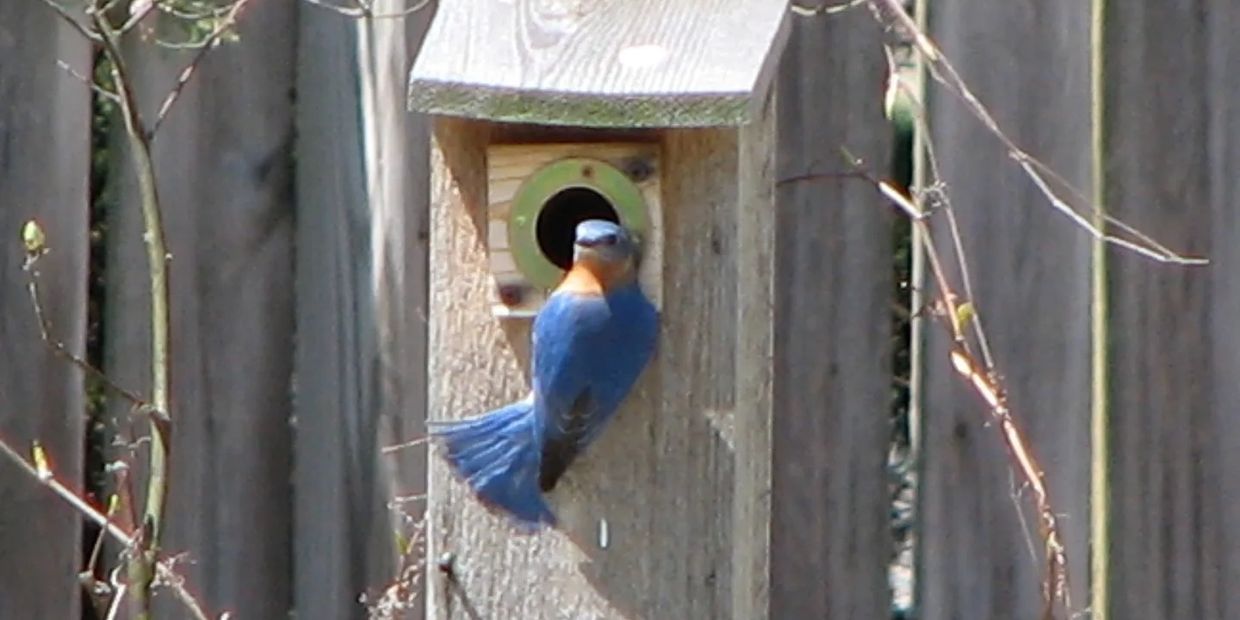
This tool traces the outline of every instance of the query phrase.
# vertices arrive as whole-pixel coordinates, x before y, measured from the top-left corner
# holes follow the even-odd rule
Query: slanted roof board
[[[410,75],[410,106],[431,113],[506,121],[563,125],[647,127],[730,125],[744,124],[764,94],[788,31],[787,0],[445,0],[440,7]]]

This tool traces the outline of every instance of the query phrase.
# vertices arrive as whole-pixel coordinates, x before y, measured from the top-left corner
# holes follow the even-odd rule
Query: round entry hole
[[[606,198],[592,189],[581,187],[572,187],[560,191],[548,199],[538,214],[535,232],[539,249],[547,259],[562,269],[568,269],[572,263],[576,226],[581,222],[590,219],[601,219],[619,223],[619,218],[615,210]]]

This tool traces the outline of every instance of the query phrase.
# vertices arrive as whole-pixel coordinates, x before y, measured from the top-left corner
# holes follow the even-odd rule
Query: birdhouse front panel
[[[765,604],[769,505],[773,226],[773,114],[763,106],[762,123],[736,128],[689,128],[596,137],[582,130],[570,139],[534,126],[516,128],[457,118],[437,118],[432,145],[428,413],[437,434],[428,481],[428,553],[441,567],[428,578],[428,617],[449,620],[469,618],[756,618]],[[474,451],[475,431],[502,444],[531,434],[494,435],[514,413],[534,409],[539,376],[537,351],[568,331],[585,329],[563,305],[542,323],[495,316],[503,284],[519,284],[530,292],[507,313],[532,313],[571,260],[578,221],[602,219],[619,223],[641,241],[640,290],[660,307],[653,344],[640,321],[630,336],[612,338],[582,354],[573,366],[611,368],[603,361],[650,353],[648,362],[608,421],[554,483],[544,488],[539,464],[539,493],[506,494],[506,484],[535,479],[483,461],[516,452],[502,448]],[[546,416],[540,431],[575,428],[562,416]]]

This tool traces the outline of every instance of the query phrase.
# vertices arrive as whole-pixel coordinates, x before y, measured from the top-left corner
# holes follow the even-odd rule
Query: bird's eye
[[[617,244],[617,236],[614,234],[606,234],[599,239],[599,244],[606,246],[611,246]]]

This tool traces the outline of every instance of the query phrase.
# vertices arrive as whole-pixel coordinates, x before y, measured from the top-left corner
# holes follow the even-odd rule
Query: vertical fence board
[[[890,212],[868,183],[831,175],[781,186],[777,206],[775,345],[770,601],[770,618],[876,618],[888,615],[887,574],[890,550],[886,461],[891,391],[890,303],[892,274]],[[885,66],[878,25],[864,10],[829,16],[796,17],[778,83],[779,128],[778,179],[813,173],[842,171],[845,165],[840,149],[845,148],[875,166],[887,161],[890,128],[882,116],[881,97]]]
[[[1237,91],[1233,74],[1240,51],[1233,38],[1240,16],[1231,3],[1189,3],[1107,4],[1104,25],[1104,185],[1108,211],[1178,250],[1212,258],[1210,267],[1186,268],[1154,264],[1115,249],[1108,254],[1111,482],[1110,617],[1229,618],[1239,613],[1235,584],[1240,570],[1240,538],[1234,534],[1240,476],[1235,455],[1240,448],[1240,435],[1235,431],[1238,335],[1234,324],[1237,308],[1237,162],[1240,127],[1234,117]]]
[[[955,97],[932,84],[929,89],[931,138],[958,222],[976,296],[973,302],[984,322],[998,370],[1002,375],[1013,412],[1044,468],[1054,508],[1061,516],[1077,607],[1087,604],[1090,375],[1090,237],[1052,209],[991,136]],[[1034,618],[1041,614],[1040,586],[1043,574],[1037,530],[1035,513],[1018,485],[995,425],[988,425],[985,403],[956,376],[948,361],[950,338],[938,324],[927,327],[926,376],[920,507],[918,592],[921,615],[926,618]],[[981,3],[947,0],[931,4],[930,33],[1008,134],[1088,196],[1090,191],[1089,4],[1064,0],[1038,3]],[[940,248],[951,248],[947,220],[940,214],[931,221]]]
[[[360,617],[366,612],[357,599],[364,593],[376,593],[391,581],[397,546],[388,495],[419,492],[423,484],[424,453],[414,449],[395,460],[381,454],[381,448],[420,433],[424,407],[426,200],[425,127],[421,118],[404,113],[404,71],[429,16],[428,8],[403,22],[389,19],[384,24],[360,22],[317,7],[302,5],[299,35],[297,298],[298,335],[296,382],[296,606],[299,612],[337,618]],[[398,12],[396,2],[376,10]]]
[[[1210,186],[1210,258],[1211,304],[1207,325],[1210,335],[1213,370],[1211,414],[1209,425],[1201,431],[1207,436],[1208,447],[1218,458],[1215,479],[1207,480],[1199,492],[1218,494],[1217,540],[1203,539],[1203,544],[1216,549],[1218,554],[1212,567],[1203,574],[1205,586],[1218,592],[1216,617],[1221,618],[1240,618],[1240,578],[1240,531],[1233,525],[1240,522],[1240,424],[1235,423],[1240,407],[1240,330],[1235,322],[1240,315],[1240,202],[1240,120],[1236,113],[1240,95],[1240,81],[1234,78],[1235,67],[1240,67],[1240,40],[1234,34],[1240,30],[1240,3],[1212,3],[1207,28],[1209,36],[1207,87],[1207,107],[1211,130],[1208,137]]]
[[[56,338],[79,356],[85,353],[90,94],[87,88],[56,65],[61,59],[78,71],[89,74],[90,56],[88,44],[61,22],[50,8],[39,2],[7,2],[0,7],[0,109],[0,269],[0,437],[27,456],[33,439],[41,442],[52,459],[56,474],[72,488],[80,489],[84,408],[82,376],[76,369],[53,355],[41,340],[38,324],[26,292],[20,231],[23,221],[34,218],[41,222],[53,251],[38,263],[42,286],[42,302]],[[5,503],[0,513],[0,617],[76,618],[80,591],[75,576],[80,564],[80,520],[74,511],[7,460],[0,460],[0,495]]]
[[[359,20],[361,76],[364,117],[366,174],[371,214],[371,259],[374,271],[371,294],[374,298],[377,330],[377,402],[379,422],[375,439],[381,447],[407,442],[425,434],[427,299],[427,261],[429,230],[429,120],[423,115],[409,112],[405,105],[408,71],[435,9],[433,3],[402,19]],[[387,497],[413,498],[426,492],[426,446],[412,446],[382,457],[380,465]],[[425,501],[411,500],[392,505],[386,531],[400,531],[407,536],[418,535],[413,523],[424,515]],[[423,617],[425,606],[421,591],[415,591],[399,617],[410,620]],[[408,0],[382,0],[373,6],[378,13],[397,13],[409,6]],[[423,559],[415,554],[406,558],[406,565],[421,573]],[[367,590],[377,594],[393,577],[367,584]]]
[[[357,618],[363,615],[356,598],[366,585],[367,531],[378,500],[372,482],[376,456],[368,438],[373,436],[373,403],[374,327],[369,294],[369,230],[359,113],[356,26],[331,13],[302,5],[298,35],[297,186],[298,209],[296,279],[298,333],[295,378],[296,442],[295,485],[295,607],[335,618]]]
[[[155,137],[154,154],[170,254],[172,402],[173,433],[164,547],[167,554],[185,552],[192,561],[179,565],[209,611],[233,611],[238,617],[278,617],[286,614],[291,602],[290,383],[292,364],[292,99],[293,5],[257,2],[240,19],[240,40],[210,52]],[[109,258],[105,318],[106,368],[124,386],[149,389],[149,303],[139,201],[122,134],[114,136],[114,165],[120,190],[119,206],[109,217]],[[133,36],[125,46],[139,99],[149,120],[193,53],[171,53]],[[159,597],[159,615],[178,618],[185,612],[169,597]]]

